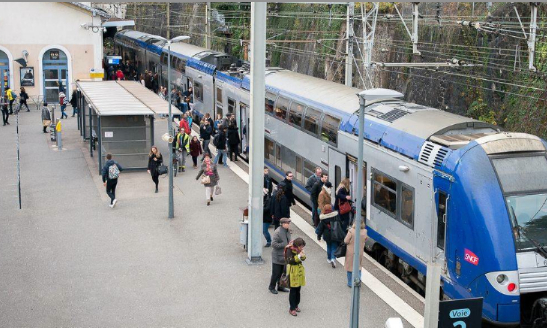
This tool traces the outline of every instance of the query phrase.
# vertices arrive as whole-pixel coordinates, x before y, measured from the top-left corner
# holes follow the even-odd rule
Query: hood
[[[110,166],[114,164],[118,164],[112,159],[109,160],[108,160],[105,162],[105,166]]]
[[[338,211],[333,211],[333,212],[326,214],[322,214],[319,216],[320,220],[323,220],[332,218],[337,216],[338,215]]]

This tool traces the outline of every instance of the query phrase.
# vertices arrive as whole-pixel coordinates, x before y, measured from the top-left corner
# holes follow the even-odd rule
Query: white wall
[[[95,34],[91,29],[87,30],[80,26],[84,24],[100,26],[100,16],[92,17],[92,13],[68,4],[49,2],[2,2],[0,6],[0,11],[4,14],[0,20],[0,44],[9,51],[13,59],[21,58],[23,49],[29,52],[27,65],[35,69],[35,87],[26,87],[27,91],[31,96],[43,94],[42,86],[42,72],[38,70],[41,66],[41,54],[57,45],[68,51],[70,84],[74,85],[74,80],[79,79],[89,78],[89,72],[91,68],[101,68],[103,54],[102,43],[102,30]],[[17,63],[10,62],[10,72],[13,83],[12,87],[19,91],[20,74],[18,70],[21,66]]]

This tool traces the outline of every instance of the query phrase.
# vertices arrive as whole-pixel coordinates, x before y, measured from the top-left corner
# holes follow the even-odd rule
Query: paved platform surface
[[[18,210],[16,176],[15,117],[11,118],[12,126],[0,127],[0,166],[0,327],[289,327],[346,327],[349,321],[350,289],[345,286],[346,275],[342,265],[333,270],[326,261],[325,247],[309,237],[310,228],[303,219],[294,218],[293,237],[303,237],[307,243],[306,252],[309,258],[305,263],[308,284],[302,290],[301,312],[296,318],[288,315],[288,294],[272,295],[267,289],[271,270],[270,249],[264,249],[265,265],[249,266],[245,263],[246,254],[239,242],[240,209],[246,206],[248,186],[244,180],[244,171],[231,163],[232,169],[220,167],[219,171],[223,193],[207,208],[203,188],[195,178],[197,171],[190,168],[175,179],[175,219],[167,220],[167,178],[160,178],[160,192],[155,195],[153,182],[146,172],[123,172],[120,178],[117,191],[118,205],[111,210],[98,173],[96,157],[90,158],[87,146],[80,138],[74,117],[63,121],[64,151],[58,151],[41,131],[40,112],[20,113],[22,210]],[[361,327],[383,327],[388,317],[408,317],[413,323],[403,320],[406,328],[421,322],[412,309],[420,311],[419,304],[400,308],[384,300],[365,285],[361,295]],[[155,132],[157,141],[166,128],[166,120],[157,120]],[[400,287],[394,294],[409,293]],[[159,144],[165,155],[167,148]]]

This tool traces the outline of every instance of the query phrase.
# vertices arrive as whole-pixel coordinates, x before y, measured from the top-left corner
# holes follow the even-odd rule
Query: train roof
[[[198,59],[202,58],[197,54],[204,53],[217,53],[208,49],[193,45],[188,43],[183,43],[179,42],[177,43],[173,43],[171,46],[171,51],[182,55],[188,57],[195,57]],[[164,50],[167,51],[167,47],[164,47]]]

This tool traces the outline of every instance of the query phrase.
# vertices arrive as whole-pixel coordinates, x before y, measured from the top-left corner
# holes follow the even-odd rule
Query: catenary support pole
[[[167,2],[166,15],[166,23],[167,27],[166,34],[167,39],[170,39],[170,2]]]
[[[346,42],[346,51],[347,55],[346,58],[345,81],[345,86],[352,86],[353,66],[353,30],[354,12],[354,8],[355,2],[349,2],[347,8],[347,16],[346,37],[347,41]]]
[[[250,117],[250,166],[249,201],[248,203],[250,211],[248,242],[248,254],[247,263],[252,264],[256,264],[263,263],[262,256],[262,236],[263,194],[264,141],[264,113],[265,83],[264,79],[265,73],[266,33],[266,19],[267,3],[263,2],[251,2],[251,94]]]
[[[360,261],[359,257],[360,253],[360,247],[364,247],[364,245],[360,245],[360,231],[362,216],[362,211],[361,200],[363,197],[363,159],[364,155],[363,151],[364,133],[364,123],[365,101],[364,96],[359,96],[360,107],[359,114],[359,126],[358,143],[359,147],[357,164],[358,168],[357,181],[357,202],[355,218],[355,230],[354,255],[353,259],[345,259],[353,261],[352,294],[352,300],[350,318],[350,328],[358,328],[359,326],[360,289],[361,285],[360,274]]]
[[[418,8],[419,2],[413,2],[412,5],[413,18],[412,23],[412,29],[413,27],[412,33],[413,53],[416,54],[420,54],[417,47],[418,43],[418,30],[419,12]]]
[[[206,43],[205,46],[207,49],[211,49],[211,23],[210,18],[211,6],[211,2],[207,2],[206,6],[205,15],[206,30],[205,43]]]
[[[529,70],[536,71],[536,67],[534,66],[535,46],[536,39],[537,21],[537,2],[530,2],[531,9],[530,26],[530,30],[528,43],[529,59]]]
[[[171,42],[170,39],[167,43],[168,47],[168,69],[167,73],[168,79],[168,85],[167,89],[168,93],[168,133],[169,135],[173,134],[172,123],[173,118],[172,113],[171,80],[171,61],[170,50]],[[169,181],[168,212],[168,218],[170,219],[174,218],[174,211],[173,188],[173,152],[170,145],[168,145],[169,157]]]

